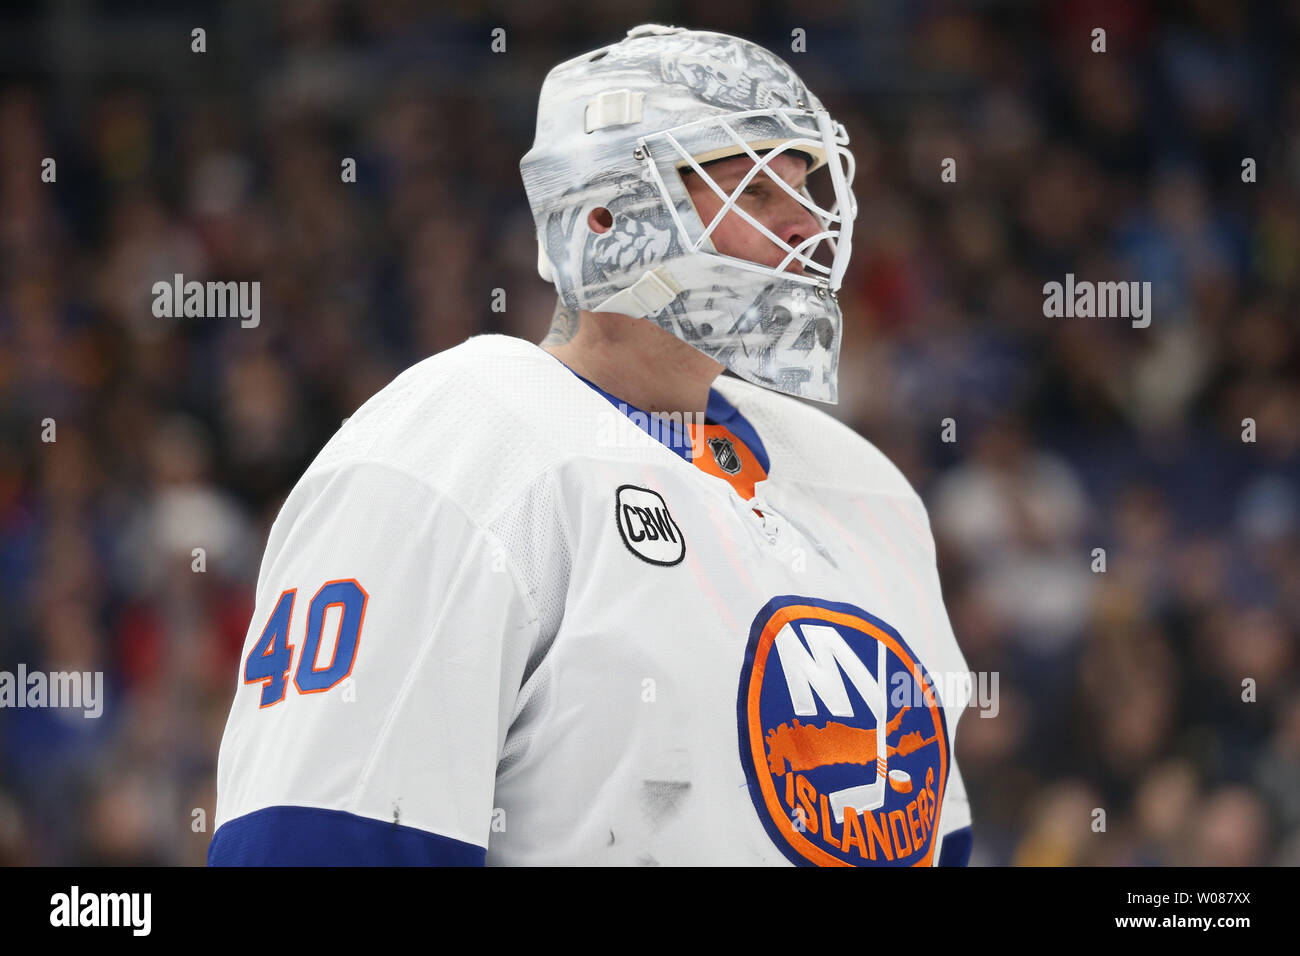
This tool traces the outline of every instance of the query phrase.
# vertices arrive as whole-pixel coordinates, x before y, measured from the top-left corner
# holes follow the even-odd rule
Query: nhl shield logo
[[[742,467],[742,463],[735,450],[733,442],[727,438],[708,438],[707,443],[717,464],[725,473],[733,475],[738,473]]]
[[[950,748],[943,709],[929,674],[898,632],[883,621],[854,606],[805,597],[785,596],[770,600],[752,624],[737,700],[740,753],[755,807],[768,834],[782,853],[796,865],[932,865],[948,773]]]

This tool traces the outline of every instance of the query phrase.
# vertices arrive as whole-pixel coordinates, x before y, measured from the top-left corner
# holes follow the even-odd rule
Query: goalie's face
[[[793,198],[761,169],[747,184],[735,204],[792,247],[797,248],[807,239],[821,231],[817,220],[808,209]],[[786,259],[788,253],[732,209],[713,230],[710,237],[718,253],[776,268]],[[683,180],[697,212],[706,228],[722,208],[725,201],[690,168],[682,170]],[[703,168],[726,194],[731,195],[755,163],[749,156],[738,156],[706,164]],[[797,192],[805,185],[807,165],[801,156],[783,153],[770,159],[766,166]],[[804,265],[792,258],[785,268],[790,272],[805,275]]]

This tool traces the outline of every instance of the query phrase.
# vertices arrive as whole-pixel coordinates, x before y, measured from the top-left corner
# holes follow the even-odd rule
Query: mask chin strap
[[[594,307],[593,312],[610,312],[637,317],[646,317],[662,310],[682,292],[682,288],[663,266],[646,272],[630,286],[612,295]]]
[[[555,281],[554,272],[549,259],[546,254],[545,247],[540,234],[538,236],[538,258],[537,267],[539,275],[544,281],[554,284]]]

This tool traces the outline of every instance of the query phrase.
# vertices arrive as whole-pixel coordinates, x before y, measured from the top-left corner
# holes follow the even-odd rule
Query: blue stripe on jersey
[[[208,849],[208,866],[480,866],[485,865],[486,849],[420,829],[328,809],[297,806],[275,806],[258,810],[226,822],[217,830]]]
[[[940,852],[938,866],[968,866],[973,844],[973,836],[971,827],[967,826],[954,831],[944,836]]]
[[[688,462],[692,461],[692,443],[690,437],[684,433],[669,420],[662,420],[658,427],[652,430],[650,426],[650,415],[643,410],[624,401],[604,390],[572,369],[568,368],[574,375],[606,399],[649,435],[656,438],[667,447]],[[639,413],[636,419],[631,418],[632,413]]]
[[[762,468],[765,475],[770,472],[770,458],[756,430],[747,419],[716,390],[710,388],[710,396],[707,410],[708,420],[727,428],[749,448]]]
[[[706,422],[724,426],[747,445],[766,473],[770,470],[770,458],[757,432],[744,416],[716,390],[711,387],[706,412]],[[640,413],[634,423],[659,440],[667,447],[689,462],[693,460],[691,439],[669,421],[663,423],[663,427],[650,430],[650,414],[618,398],[569,368],[574,375],[627,415],[636,412]]]

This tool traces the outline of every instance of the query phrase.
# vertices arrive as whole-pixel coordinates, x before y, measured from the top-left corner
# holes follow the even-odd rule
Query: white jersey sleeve
[[[954,759],[940,815],[941,822],[939,836],[937,866],[965,866],[969,864],[973,843],[972,818],[967,794],[958,764]]]
[[[949,733],[954,751],[950,774],[940,810],[940,823],[938,828],[935,861],[937,866],[968,866],[973,847],[972,816],[968,796],[955,754],[958,727],[970,706],[973,683],[965,683],[963,697],[946,710],[951,722]],[[937,563],[937,550],[927,512],[917,497],[918,506],[925,518],[930,559],[927,568],[933,594],[940,595],[938,609],[947,630],[951,634],[951,625],[946,609],[942,604],[942,591]],[[958,651],[966,677],[973,682],[975,676],[967,671],[964,659]]]
[[[965,657],[957,649],[957,656],[962,662],[964,696],[945,711],[953,721],[948,731],[953,747],[952,773],[950,773],[939,815],[939,831],[936,836],[935,866],[969,866],[974,835],[971,824],[971,806],[956,755],[958,727],[970,706],[974,675],[967,669]],[[936,609],[941,616],[946,632],[952,633],[952,624],[943,601],[943,587],[940,583],[939,568],[939,557],[929,513],[919,497],[915,500],[926,521],[926,539],[930,545],[930,559],[925,570],[931,582],[931,592],[937,596]]]
[[[209,852],[211,865],[482,864],[491,826],[496,765],[538,627],[538,616],[505,550],[455,502],[415,474],[387,462],[359,460],[307,474],[289,496],[271,531],[258,580],[255,612],[243,647],[239,680],[219,754],[216,830]]]

